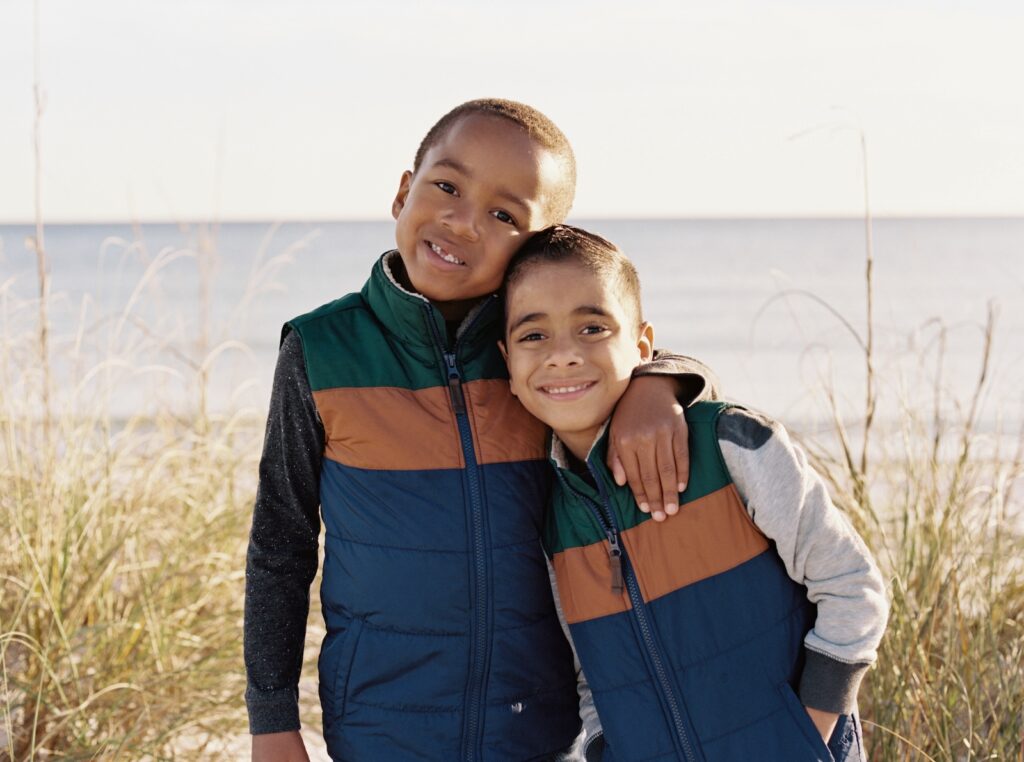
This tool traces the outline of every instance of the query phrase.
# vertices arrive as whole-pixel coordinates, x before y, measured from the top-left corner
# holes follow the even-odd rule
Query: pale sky
[[[386,217],[401,172],[408,167],[423,132],[449,108],[472,97],[505,96],[536,105],[560,125],[575,147],[580,168],[575,216],[858,216],[863,210],[858,127],[866,132],[873,212],[892,215],[1024,215],[1024,6],[1021,2],[698,2],[518,0],[510,3],[221,0],[40,0],[42,81],[47,100],[42,129],[44,214],[48,220],[352,219]],[[32,2],[0,0],[0,222],[29,220],[33,213]]]

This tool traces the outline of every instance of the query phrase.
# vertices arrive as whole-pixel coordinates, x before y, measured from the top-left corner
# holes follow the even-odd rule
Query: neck
[[[446,322],[453,323],[460,323],[470,311],[474,305],[481,300],[478,298],[468,300],[452,301],[444,302],[431,300],[431,302],[439,311]]]
[[[586,462],[591,448],[598,436],[601,427],[600,426],[580,431],[566,432],[558,431],[554,432],[559,439],[563,444],[575,457],[584,462]]]

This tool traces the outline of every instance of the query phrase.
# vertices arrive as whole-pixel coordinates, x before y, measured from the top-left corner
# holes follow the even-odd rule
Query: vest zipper
[[[452,400],[454,412],[458,415],[462,415],[466,413],[465,400],[463,391],[461,385],[461,377],[457,368],[455,354],[445,352],[444,356],[447,367],[449,392]]]
[[[612,563],[612,589],[619,593],[623,579],[631,601],[633,615],[637,622],[646,651],[654,669],[656,681],[668,708],[676,734],[687,762],[698,762],[687,733],[683,716],[683,710],[677,697],[657,644],[644,600],[627,554],[618,541],[619,532],[606,490],[600,476],[588,461],[587,466],[593,477],[603,502],[603,507],[586,496],[568,487],[589,506],[604,530],[610,544],[609,556]],[[616,590],[616,573],[620,577],[618,590]],[[569,487],[560,473],[564,485]]]
[[[486,533],[480,475],[475,453],[462,384],[462,377],[457,365],[458,339],[450,353],[437,327],[432,308],[428,303],[425,307],[426,318],[445,363],[447,383],[460,437],[460,442],[466,466],[465,471],[469,493],[472,549],[471,586],[473,591],[470,657],[470,679],[467,687],[461,758],[467,762],[472,762],[480,756],[481,734],[482,725],[480,716],[484,697],[490,648],[488,626],[490,610],[490,597],[488,593],[488,563],[485,539]]]
[[[622,570],[622,553],[617,532],[613,529],[606,529],[606,533],[609,543],[609,560],[611,571],[611,591],[617,594],[621,594],[624,588]]]

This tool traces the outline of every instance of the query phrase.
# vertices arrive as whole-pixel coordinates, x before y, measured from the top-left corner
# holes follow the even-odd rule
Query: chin
[[[444,289],[432,288],[428,283],[423,289],[416,289],[418,293],[432,302],[439,303],[460,302],[473,297],[460,296],[447,293]]]
[[[429,275],[425,277],[420,273],[415,266],[411,267],[406,266],[406,277],[414,292],[426,298],[431,301],[447,301],[451,299],[451,296],[447,294],[443,284],[436,283],[435,279]]]
[[[582,421],[578,420],[564,421],[564,425],[560,427],[556,426],[551,426],[555,430],[560,430],[572,435],[579,435],[593,431],[598,431],[605,418],[598,422]]]

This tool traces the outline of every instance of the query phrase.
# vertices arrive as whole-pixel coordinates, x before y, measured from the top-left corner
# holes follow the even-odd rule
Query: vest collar
[[[603,463],[607,450],[610,419],[602,424],[587,454],[587,463]],[[554,467],[561,470],[569,470],[569,454],[566,446],[552,430],[550,439],[549,452],[549,460]]]
[[[569,455],[566,446],[553,431],[550,436],[549,461],[555,468],[559,478],[565,481],[577,491],[582,492],[592,499],[599,499],[599,493],[588,481],[572,470],[569,463]],[[605,464],[608,442],[609,419],[601,427],[587,455],[587,464],[595,478],[603,481],[614,491],[616,486]]]
[[[447,347],[447,333],[445,321],[439,310],[424,296],[406,289],[400,284],[394,274],[394,266],[398,261],[399,251],[391,250],[383,254],[375,264],[370,277],[362,290],[362,297],[386,328],[406,343],[421,346],[435,346],[438,339]],[[481,340],[493,340],[492,332],[502,317],[498,295],[485,296],[471,309],[458,328],[457,339],[460,343],[475,343]]]

